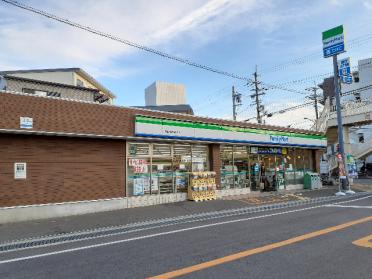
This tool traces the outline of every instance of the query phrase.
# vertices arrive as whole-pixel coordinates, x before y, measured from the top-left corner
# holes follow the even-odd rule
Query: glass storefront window
[[[306,172],[310,171],[311,172],[313,171],[312,154],[312,150],[303,150],[304,152],[304,171]]]
[[[227,189],[234,188],[234,175],[235,167],[233,163],[233,146],[221,146],[220,156],[221,160],[221,188],[223,189]]]
[[[252,191],[256,191],[260,190],[261,172],[261,168],[260,155],[256,154],[251,154],[249,155],[250,173],[250,186]]]
[[[127,192],[129,196],[136,196],[141,195],[150,194],[150,169],[149,144],[129,144],[128,148],[127,171]]]
[[[304,150],[302,149],[296,149],[295,152],[295,184],[303,184],[304,180]]]
[[[280,190],[286,189],[285,188],[285,155],[283,154],[281,155],[276,155],[275,160],[275,176],[274,181],[275,189]],[[285,148],[281,149],[286,151],[286,150]]]
[[[192,171],[206,171],[209,169],[208,158],[208,146],[202,145],[192,145]]]
[[[287,148],[286,154],[284,154],[285,166],[285,181],[286,185],[292,184],[296,184],[295,177],[295,149],[293,148]]]
[[[136,143],[128,143],[127,152],[127,196],[133,196],[151,194],[162,194],[180,192],[186,192],[188,184],[188,176],[191,171],[205,171],[209,170],[209,162],[208,145],[178,144],[150,143]]]
[[[233,151],[234,167],[234,187],[237,188],[244,188],[249,187],[249,167],[247,146],[235,146]]]
[[[155,191],[159,191],[160,194],[167,193],[174,193],[173,183],[172,156],[171,157],[172,151],[172,146],[169,144],[153,144],[153,148],[151,180],[151,188]]]
[[[261,178],[260,182],[264,184],[263,185],[264,190],[276,189],[275,188],[275,183],[276,175],[275,177],[276,169],[276,162],[275,155],[273,154],[263,154],[260,156],[261,162]]]
[[[185,145],[175,144],[173,147],[173,160],[174,180],[174,184],[177,192],[187,192],[188,182],[188,173],[192,171],[191,152],[191,146],[189,145]]]

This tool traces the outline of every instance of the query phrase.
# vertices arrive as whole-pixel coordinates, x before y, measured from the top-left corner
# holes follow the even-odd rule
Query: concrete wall
[[[86,214],[91,213],[108,211],[147,206],[185,201],[187,200],[187,193],[176,193],[174,194],[166,194],[149,196],[131,197],[108,199],[84,201],[58,203],[42,204],[38,205],[7,207],[0,208],[0,224],[5,223],[17,222],[31,220],[52,218]],[[246,188],[244,189],[237,189],[221,190],[217,191],[217,198],[223,198],[229,196],[233,196],[245,194],[250,194],[250,188]]]

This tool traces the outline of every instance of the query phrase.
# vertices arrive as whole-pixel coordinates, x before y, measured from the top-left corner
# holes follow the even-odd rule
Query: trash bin
[[[304,189],[320,189],[322,188],[322,184],[320,176],[318,173],[307,172],[304,176]]]
[[[307,172],[306,174],[305,172],[304,179],[304,189],[311,189],[311,173]]]

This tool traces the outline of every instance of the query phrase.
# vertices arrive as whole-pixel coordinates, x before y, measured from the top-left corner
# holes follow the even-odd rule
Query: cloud
[[[134,1],[124,0],[98,1],[93,0],[77,1],[48,1],[41,5],[39,1],[34,0],[29,3],[35,7],[93,28],[148,46],[178,53],[177,46],[184,45],[185,40],[190,47],[200,47],[212,40],[216,40],[225,35],[243,28],[264,28],[275,25],[276,21],[264,10],[272,5],[270,0],[259,4],[257,0],[212,0],[208,1],[200,0],[176,1],[163,0],[153,1],[140,0]],[[131,58],[137,54],[136,49],[83,31],[51,20],[29,12],[1,3],[0,16],[0,36],[2,40],[0,58],[3,67],[7,66],[7,69],[81,66],[96,76],[110,76],[116,78],[136,74],[145,68],[136,66],[133,70],[125,69],[118,61],[123,58]]]
[[[0,35],[2,39],[0,57],[3,66],[8,69],[50,67],[81,66],[96,75],[102,76],[111,74],[115,77],[130,75],[139,71],[142,68],[129,70],[119,66],[116,60],[126,55],[133,55],[137,50],[107,39],[99,38],[95,35],[58,23],[42,17],[2,3],[0,11]],[[36,7],[94,28],[111,33],[124,38],[146,44],[154,44],[150,35],[156,31],[164,28],[183,14],[193,10],[196,6],[200,5],[200,0],[190,0],[183,4],[178,1],[157,1],[122,1],[114,0],[108,5],[106,1],[99,1],[88,0],[84,1],[69,1],[68,5],[63,1],[49,1],[41,5],[39,1],[34,1],[29,4]]]
[[[315,115],[314,110],[312,106],[307,106],[298,109],[286,112],[282,114],[275,114],[270,118],[266,118],[266,124],[273,125],[282,126],[286,127],[289,126],[295,128],[310,129],[313,123],[309,120],[307,120],[304,118],[314,119]],[[296,103],[292,102],[288,103],[287,102],[285,107],[290,107],[302,104],[301,102]]]
[[[167,38],[168,39],[176,37],[183,33],[192,31],[194,36],[198,33],[202,33],[202,37],[207,40],[212,38],[216,33],[221,31],[220,27],[225,25],[234,18],[243,13],[250,12],[259,7],[258,2],[254,0],[243,0],[245,1],[237,0],[233,1],[227,0],[212,0],[179,19],[166,28],[155,33],[153,37],[159,39]]]
[[[372,2],[368,1],[363,1],[363,5],[367,10],[372,11]]]
[[[341,0],[329,0],[329,3],[334,6],[342,6],[343,5],[343,1]]]

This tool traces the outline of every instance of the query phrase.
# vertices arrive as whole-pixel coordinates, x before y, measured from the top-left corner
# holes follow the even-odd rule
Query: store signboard
[[[288,136],[280,136],[270,135],[270,141],[273,143],[281,144],[285,144],[288,143]]]
[[[321,135],[305,134],[289,132],[268,130],[248,128],[213,124],[187,121],[177,120],[173,120],[143,116],[136,116],[135,121],[135,135],[143,137],[169,138],[191,140],[219,142],[245,143],[258,144],[265,144],[287,146],[320,147],[326,147],[326,138]]]
[[[325,58],[345,52],[345,42],[344,40],[345,38],[343,25],[341,25],[323,32],[322,34],[323,48],[323,52],[324,58]]]
[[[27,177],[27,172],[26,163],[15,163],[14,166],[14,179],[26,179]]]

